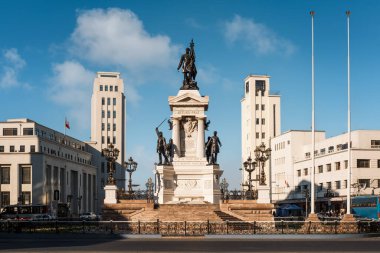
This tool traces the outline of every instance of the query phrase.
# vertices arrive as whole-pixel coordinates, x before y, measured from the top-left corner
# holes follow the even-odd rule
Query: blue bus
[[[380,217],[380,196],[370,195],[368,196],[357,196],[352,198],[352,203],[351,205],[352,209],[352,213],[360,218],[376,219],[377,221]]]

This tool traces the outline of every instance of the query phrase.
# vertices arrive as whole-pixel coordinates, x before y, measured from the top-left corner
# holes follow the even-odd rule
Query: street
[[[85,234],[0,234],[0,252],[80,252],[84,251],[89,252],[206,252],[311,252],[379,252],[380,244],[380,237],[338,237],[333,235],[321,236],[309,236],[299,237],[279,238],[268,236],[260,238],[255,237],[247,238],[232,237],[210,238],[201,237],[197,238],[159,238],[147,237],[131,238],[121,235]]]

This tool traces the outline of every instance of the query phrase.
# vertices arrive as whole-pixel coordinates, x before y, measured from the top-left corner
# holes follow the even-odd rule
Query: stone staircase
[[[103,208],[102,217],[103,220],[113,220],[124,221],[131,220],[131,217],[142,212],[149,211],[154,209],[154,205],[153,203],[149,203],[148,204],[146,200],[120,200],[120,203],[114,204],[104,204]]]
[[[242,221],[242,220],[236,217],[222,211],[218,210],[217,210],[215,211],[214,211],[218,216],[221,220],[226,221],[234,221],[232,222],[238,221]]]

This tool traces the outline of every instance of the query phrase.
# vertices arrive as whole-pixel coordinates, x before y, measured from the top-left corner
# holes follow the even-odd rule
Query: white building
[[[93,155],[88,150],[88,146],[83,142],[41,125],[29,119],[15,119],[4,122],[0,122],[0,207],[11,204],[23,203],[24,204],[45,204],[50,206],[52,212],[56,212],[57,203],[69,203],[72,214],[76,214],[87,211],[97,211],[95,202],[97,198],[96,187],[96,169],[92,164]],[[54,199],[54,191],[58,191],[59,199]]]
[[[245,89],[244,96],[241,101],[242,129],[242,164],[251,156],[254,160],[254,152],[255,148],[264,143],[267,148],[270,146],[270,139],[280,134],[281,125],[280,108],[280,96],[276,95],[270,94],[270,76],[264,75],[250,75],[244,79],[244,85]],[[258,181],[254,181],[253,184],[256,189],[262,189],[262,192],[266,191],[267,192],[266,196],[261,196],[261,202],[269,202],[269,190],[270,184],[269,161],[267,161],[265,165],[266,185],[259,185]],[[246,184],[248,183],[248,173],[243,169],[242,182]],[[259,170],[257,167],[252,176],[254,179],[259,176]],[[259,200],[260,198],[260,190],[259,192]]]
[[[97,74],[93,84],[93,92],[91,100],[91,142],[88,143],[100,153],[102,149],[106,148],[108,144],[112,143],[120,151],[119,156],[116,162],[116,174],[114,175],[118,188],[125,188],[125,171],[121,166],[125,160],[125,100],[123,79],[120,78],[120,73],[116,72],[97,72]],[[99,205],[103,204],[104,196],[104,187],[107,183],[107,164],[103,158],[99,156],[96,162],[99,166],[97,171],[98,177],[98,195]]]
[[[273,190],[272,199],[275,202],[296,202],[305,203],[305,191],[310,192],[311,172],[312,163],[311,158],[312,147],[311,144],[311,131],[289,131],[277,137],[273,138],[271,143],[272,151],[271,164],[272,162],[272,186]],[[347,133],[326,139],[324,132],[316,132],[315,151],[315,157],[316,211],[323,210],[333,209],[337,210],[345,208],[345,202],[347,194],[348,162],[348,154]],[[352,131],[351,150],[351,175],[352,187],[351,192],[352,196],[367,194],[380,194],[380,130],[358,130]]]

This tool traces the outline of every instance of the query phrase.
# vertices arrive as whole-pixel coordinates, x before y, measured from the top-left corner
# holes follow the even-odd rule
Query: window
[[[260,106],[259,104],[256,104],[255,109],[258,110],[259,110]]]
[[[260,119],[256,118],[256,125],[259,125],[259,120]]]
[[[261,124],[264,125],[265,125],[265,118],[262,118],[261,120]]]
[[[101,126],[101,130],[104,131],[105,129],[105,123],[102,123]]]
[[[0,193],[1,197],[1,206],[5,206],[10,205],[10,192],[8,191],[4,191]]]
[[[107,118],[110,118],[110,111],[107,111]]]
[[[117,137],[113,136],[113,144],[116,144],[116,138]]]
[[[110,90],[112,93],[113,89],[113,86],[111,84],[110,86]]]
[[[105,99],[106,98],[102,97],[102,105],[105,105]]]
[[[116,111],[114,109],[113,114],[113,118],[116,118]]]
[[[329,172],[331,171],[331,164],[326,164],[326,171]]]
[[[105,85],[105,91],[108,91],[108,85]]]
[[[31,167],[21,167],[21,174],[22,180],[22,184],[30,184],[31,182]]]
[[[348,160],[346,160],[344,161],[345,167],[346,170],[348,167]]]
[[[100,91],[103,91],[103,85],[100,85],[99,88]]]
[[[101,139],[101,143],[104,144],[104,136],[102,136]]]
[[[256,132],[256,139],[259,139],[260,137],[259,132]]]
[[[305,153],[305,157],[308,158],[310,158],[310,152],[306,152],[308,153]]]
[[[323,183],[319,183],[318,186],[317,191],[322,191],[323,187]]]
[[[0,146],[0,152],[4,152],[4,146]]]
[[[335,181],[335,189],[341,189],[341,182],[339,181]]]
[[[340,168],[340,162],[335,162],[335,168],[336,170],[340,170],[341,166]]]
[[[22,204],[25,205],[29,205],[31,201],[31,192],[27,191],[28,192],[22,192]]]
[[[1,172],[1,184],[10,184],[10,167],[1,167],[0,170],[1,168],[0,174]]]
[[[118,86],[115,86],[115,92],[119,91],[118,90]]]
[[[318,166],[318,173],[323,173],[323,165],[319,165],[321,166]]]
[[[113,131],[116,131],[116,124],[114,122],[113,127]]]
[[[107,144],[108,144],[112,143],[110,141],[110,136],[107,136]]]
[[[331,182],[327,182],[326,185],[327,189],[331,189]]]
[[[300,177],[301,177],[301,170],[297,170],[297,176]]]
[[[10,152],[15,152],[15,146],[11,145],[10,148]]]
[[[265,132],[263,132],[262,135],[262,139],[265,139]]]
[[[23,131],[23,135],[33,135],[33,128],[24,128]]]
[[[249,93],[249,82],[246,82],[245,85],[245,89],[246,93]]]
[[[377,160],[377,168],[380,168],[380,160]]]
[[[328,149],[328,153],[330,153],[334,152],[334,146],[330,146]]]
[[[107,105],[110,105],[110,98],[107,98]],[[112,87],[112,86],[111,85],[111,87]]]
[[[360,187],[370,187],[370,179],[358,179],[358,183],[362,186]]]
[[[116,105],[116,98],[113,98],[113,105]],[[116,89],[116,86],[115,87]]]
[[[320,154],[323,155],[325,154],[325,148],[324,148],[320,150]]]
[[[30,148],[30,152],[32,153],[36,152],[35,147],[35,145],[31,145]]]
[[[107,123],[107,131],[110,131],[110,123]]]
[[[105,112],[106,111],[102,110],[102,118],[105,118]]]
[[[304,168],[304,175],[307,176],[308,174],[308,168]]]
[[[371,148],[380,148],[380,140],[371,140]]]
[[[370,166],[370,160],[368,159],[357,159],[357,168],[369,168]]]
[[[255,84],[256,88],[256,96],[258,95],[258,91],[261,91],[261,95],[264,96],[265,86],[265,81],[263,80],[256,80]]]
[[[265,105],[263,103],[261,106],[261,110],[264,111],[265,109]]]
[[[19,152],[25,152],[25,145],[20,145],[20,149]]]
[[[17,128],[4,128],[3,131],[3,136],[17,136]]]

